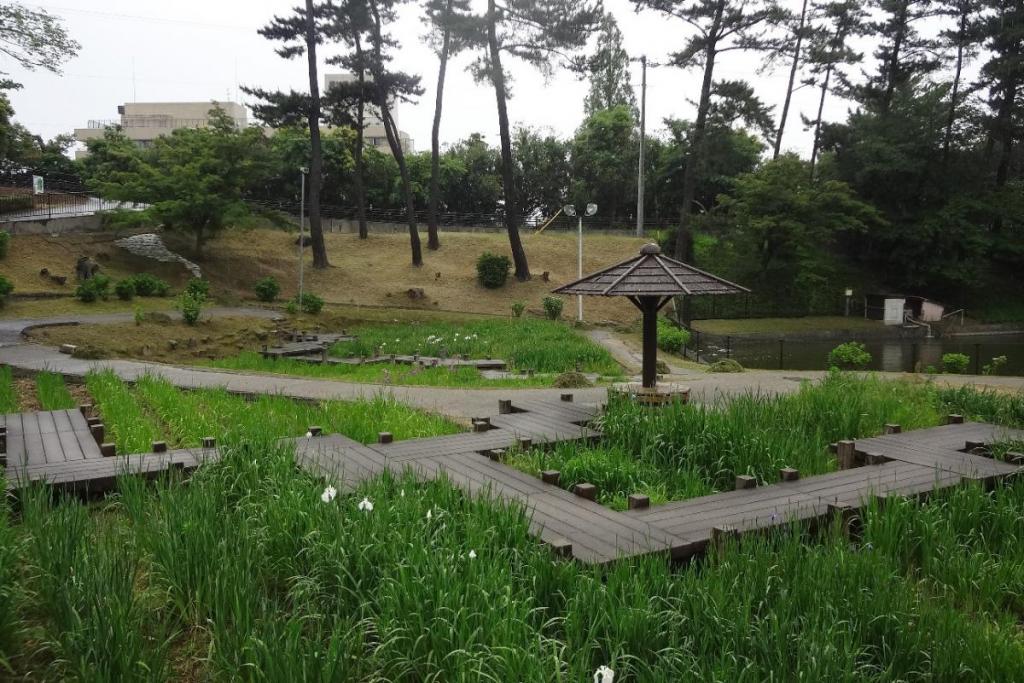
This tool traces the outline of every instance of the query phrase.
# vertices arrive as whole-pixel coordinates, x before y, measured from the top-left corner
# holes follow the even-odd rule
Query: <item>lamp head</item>
[[[309,168],[304,166],[299,168],[300,172],[304,175],[308,175],[309,173]]]
[[[576,211],[574,205],[570,205],[566,204],[568,205],[563,206],[563,212],[568,216],[572,217],[576,216]]]
[[[593,203],[589,203],[586,208],[586,216],[591,216],[595,215],[598,209],[597,204]]]

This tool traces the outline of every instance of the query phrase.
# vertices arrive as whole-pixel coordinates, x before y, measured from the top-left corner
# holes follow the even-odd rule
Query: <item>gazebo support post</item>
[[[652,389],[656,387],[657,379],[657,316],[659,311],[672,298],[668,296],[629,296],[629,300],[642,312],[642,386],[646,389]]]

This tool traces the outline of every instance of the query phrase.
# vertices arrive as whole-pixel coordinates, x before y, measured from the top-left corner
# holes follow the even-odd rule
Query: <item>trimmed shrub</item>
[[[107,358],[107,354],[102,350],[100,348],[89,345],[78,345],[71,354],[72,358],[88,360],[99,360]]]
[[[868,365],[872,360],[872,356],[866,349],[865,344],[858,342],[846,342],[838,346],[831,350],[828,356],[828,362],[830,366],[848,370],[862,369]]]
[[[11,237],[10,233],[0,229],[0,258],[4,258],[8,255],[9,244]]]
[[[295,303],[305,313],[313,315],[319,314],[324,305],[324,300],[319,296],[309,292],[304,292],[301,297],[296,297]]]
[[[564,306],[564,302],[562,298],[551,296],[547,296],[542,300],[542,304],[546,317],[550,320],[558,320],[560,317]]]
[[[691,335],[689,331],[682,328],[663,318],[659,318],[657,322],[657,345],[659,349],[678,355],[682,355],[684,347],[690,342]]]
[[[0,307],[4,304],[9,294],[11,294],[14,290],[14,285],[7,278],[0,274]]]
[[[485,288],[494,289],[502,287],[506,283],[511,265],[509,258],[503,255],[497,255],[490,252],[484,252],[478,259],[476,267],[478,280]]]
[[[572,371],[559,374],[553,382],[553,386],[559,388],[585,388],[592,387],[593,384],[583,373]]]
[[[142,273],[134,276],[131,279],[134,285],[136,295],[143,297],[166,297],[170,292],[170,285],[165,281],[157,277],[147,273]]]
[[[276,278],[269,276],[257,281],[254,286],[254,292],[259,300],[265,302],[273,302],[277,297],[280,292],[281,287]]]
[[[209,299],[209,292],[210,286],[209,281],[201,278],[192,277],[188,282],[184,292],[204,302]]]
[[[965,372],[970,363],[970,356],[960,353],[947,353],[942,356],[942,360],[943,372],[953,374],[961,374]]]
[[[733,359],[721,359],[711,364],[708,368],[708,372],[723,373],[736,373],[743,372],[744,370],[743,366],[737,361]]]
[[[298,303],[294,300],[287,302],[285,308],[286,312],[291,315],[295,315],[299,313],[299,308]]]
[[[119,299],[125,301],[129,301],[133,299],[136,293],[134,281],[131,278],[119,280],[114,287],[114,292]]]
[[[91,303],[100,299],[105,300],[109,297],[110,278],[101,274],[97,274],[91,278],[80,283],[75,290],[75,296],[81,301],[87,303]]]
[[[179,306],[182,316],[183,321],[189,325],[196,325],[201,315],[202,306],[205,300],[200,296],[194,292],[186,291],[181,294],[179,301]]]
[[[524,312],[526,307],[525,303],[520,301],[516,301],[511,304],[512,313],[515,318],[521,318]]]

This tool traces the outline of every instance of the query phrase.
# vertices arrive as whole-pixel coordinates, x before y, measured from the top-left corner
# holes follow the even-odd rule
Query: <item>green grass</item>
[[[451,355],[465,355],[472,359],[494,358],[504,360],[511,370],[525,369],[543,373],[559,373],[574,370],[578,364],[582,371],[614,376],[621,375],[622,370],[606,350],[575,331],[565,323],[523,318],[514,320],[482,320],[462,323],[430,322],[389,325],[370,325],[353,328],[350,332],[358,337],[355,341],[340,343],[333,347],[332,354],[339,356],[373,356],[378,352],[387,354],[438,356],[443,348]]]
[[[123,454],[149,452],[154,441],[162,440],[161,428],[157,419],[145,411],[136,400],[128,386],[111,371],[91,372],[86,377],[86,386],[92,396],[104,424],[106,440],[115,444],[117,452]]]
[[[64,410],[77,407],[75,401],[68,390],[61,374],[47,371],[43,371],[36,375],[36,390],[38,399],[42,409],[46,411]]]
[[[10,366],[0,366],[0,414],[3,414],[16,412],[20,409],[18,397],[14,387],[13,378]]]
[[[768,334],[832,331],[861,331],[878,330],[884,327],[880,321],[865,319],[861,317],[827,316],[811,316],[807,317],[783,318],[708,319],[695,321],[694,326],[699,332],[721,335]]]
[[[475,388],[510,388],[551,387],[554,377],[550,375],[493,379],[484,378],[476,368],[416,368],[410,365],[396,364],[372,364],[354,365],[344,364],[326,365],[312,364],[288,358],[269,359],[256,352],[243,352],[233,357],[207,361],[204,365],[231,370],[288,375],[364,383],[400,385]]]

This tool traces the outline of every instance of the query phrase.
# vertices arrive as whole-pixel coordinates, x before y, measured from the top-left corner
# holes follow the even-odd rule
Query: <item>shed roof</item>
[[[631,296],[717,295],[745,293],[750,290],[684,263],[662,255],[658,244],[643,245],[638,256],[609,267],[558,288],[553,292],[571,295]]]

